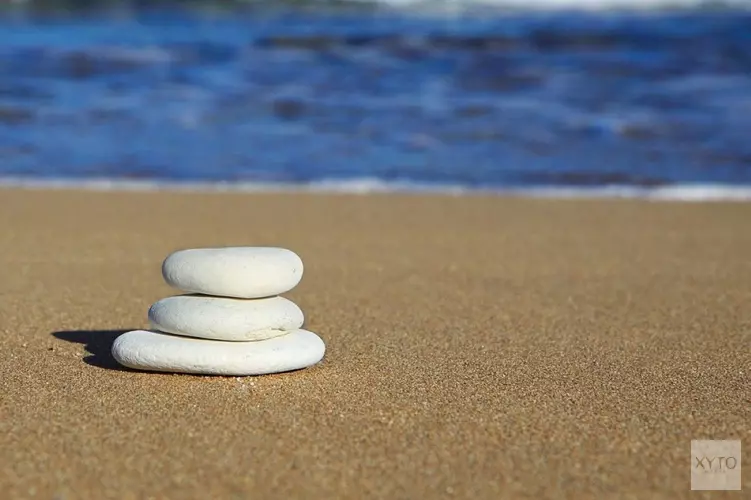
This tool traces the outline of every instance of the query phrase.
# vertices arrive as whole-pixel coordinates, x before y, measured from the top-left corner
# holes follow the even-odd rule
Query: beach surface
[[[742,439],[744,464],[751,464],[751,204],[539,199],[396,195],[118,193],[0,189],[0,451],[0,490],[5,498],[89,499],[114,498],[392,498],[740,498],[739,492],[690,492],[691,439]],[[165,256],[178,248],[268,244],[294,249],[307,265],[301,285],[286,295],[304,309],[307,327],[328,343],[324,361],[308,370],[270,376],[238,378],[144,373],[119,368],[110,355],[111,342],[123,331],[147,327],[146,310],[156,299],[179,293],[163,283],[159,269]],[[743,474],[743,490],[751,489],[751,471]]]

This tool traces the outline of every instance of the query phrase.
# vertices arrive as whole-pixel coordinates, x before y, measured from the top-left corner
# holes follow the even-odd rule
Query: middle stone
[[[239,299],[194,295],[182,295],[165,298],[153,304],[148,311],[148,318],[152,328],[167,333],[207,339],[233,341],[251,341],[268,339],[279,336],[301,327],[304,322],[303,311],[293,302],[280,296],[258,299]]]

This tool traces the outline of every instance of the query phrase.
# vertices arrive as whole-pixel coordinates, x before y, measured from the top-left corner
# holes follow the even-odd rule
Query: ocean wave
[[[597,11],[620,10],[642,11],[676,9],[690,10],[718,8],[726,8],[747,9],[751,8],[751,0],[531,0],[378,0],[345,0],[350,3],[371,4],[376,4],[387,8],[405,10],[434,10],[448,12],[458,12],[475,9],[504,9],[520,11],[558,11],[562,10],[577,11]]]
[[[75,190],[109,192],[172,192],[195,193],[290,193],[301,192],[325,194],[354,194],[358,195],[395,193],[404,194],[425,194],[459,196],[488,195],[495,196],[558,199],[640,199],[658,201],[700,202],[721,201],[751,202],[751,185],[695,184],[679,184],[651,187],[621,185],[572,187],[538,186],[512,187],[467,187],[462,185],[390,181],[367,177],[341,180],[325,180],[303,183],[227,182],[181,182],[150,180],[131,180],[100,178],[84,179],[51,179],[6,177],[0,179],[0,188],[40,190]]]

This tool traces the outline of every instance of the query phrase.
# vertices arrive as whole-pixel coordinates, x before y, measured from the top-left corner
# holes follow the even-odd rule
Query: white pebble
[[[167,284],[183,291],[209,295],[242,298],[258,298],[275,296],[291,290],[301,281],[303,273],[303,263],[299,256],[290,250],[276,247],[226,247],[218,248],[187,249],[174,252],[165,259],[162,266],[162,274]]]
[[[304,322],[303,312],[294,302],[282,297],[276,297],[257,299],[242,299],[193,295],[184,295],[165,298],[153,304],[147,313],[151,328],[164,332],[207,339],[231,341],[253,341],[262,340],[282,335],[288,331],[300,328]]]
[[[198,339],[142,330],[131,331],[123,334],[116,339],[112,348],[112,353],[117,362],[124,366],[139,370],[229,376],[243,376],[269,374],[301,369],[315,364],[322,360],[325,353],[325,344],[319,336],[310,331],[299,329],[285,335],[261,341],[240,343]]]

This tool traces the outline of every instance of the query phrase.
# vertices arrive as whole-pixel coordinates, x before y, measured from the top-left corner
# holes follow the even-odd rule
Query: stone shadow
[[[112,355],[111,350],[114,340],[122,334],[131,330],[124,329],[122,330],[73,330],[52,332],[51,335],[56,338],[69,342],[83,344],[88,354],[82,359],[87,364],[101,368],[122,371],[130,371],[128,368],[124,367],[117,362]]]

